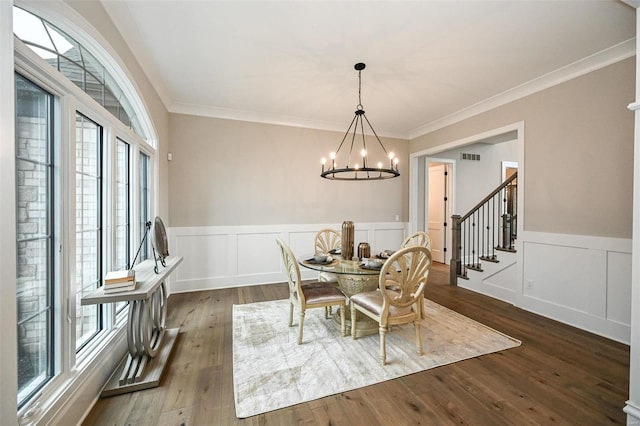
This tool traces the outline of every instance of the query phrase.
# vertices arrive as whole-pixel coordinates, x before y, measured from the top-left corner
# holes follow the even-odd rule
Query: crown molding
[[[636,41],[634,37],[563,67],[503,92],[451,114],[426,124],[406,133],[385,131],[378,131],[379,136],[411,140],[501,106],[573,79],[634,56],[636,52]],[[302,117],[268,114],[252,111],[223,108],[194,104],[173,102],[168,112],[174,113],[277,125],[341,132],[345,131],[344,126],[324,121],[307,119]]]
[[[253,111],[214,107],[202,105],[176,102],[172,104],[169,110],[172,113],[184,114],[198,116],[224,119],[276,125],[294,127],[331,131],[342,133],[346,132],[346,126],[328,122],[319,120],[312,120],[300,117],[262,113]],[[408,141],[408,135],[403,133],[384,131],[377,131],[378,135],[383,137],[403,139]]]
[[[640,0],[622,0],[622,2],[623,2],[630,6],[634,8],[640,8]]]
[[[565,66],[535,79],[496,95],[420,127],[409,132],[409,139],[411,140],[426,134],[456,123],[482,113],[557,85],[634,56],[636,52],[636,41],[635,37]]]

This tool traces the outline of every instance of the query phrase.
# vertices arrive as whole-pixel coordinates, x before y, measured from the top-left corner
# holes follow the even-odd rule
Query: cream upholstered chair
[[[427,249],[431,250],[431,240],[429,236],[426,232],[422,231],[417,231],[406,238],[402,243],[402,247],[417,246],[422,246],[427,248]],[[424,318],[423,297],[421,297],[421,302],[419,306],[421,314],[421,318]]]
[[[346,296],[337,288],[329,283],[315,282],[302,284],[299,266],[292,251],[285,242],[278,238],[277,242],[281,252],[281,255],[287,275],[289,287],[289,300],[290,304],[289,319],[289,326],[293,326],[293,315],[294,305],[297,306],[300,312],[298,338],[298,344],[302,344],[305,313],[307,309],[332,306],[336,305],[341,307],[341,326],[342,336],[346,335],[345,313],[346,305]],[[328,317],[325,309],[325,317]]]
[[[357,311],[379,322],[380,350],[380,358],[383,366],[386,362],[386,334],[389,326],[413,322],[416,335],[416,346],[418,354],[422,355],[422,347],[420,331],[421,310],[417,305],[421,303],[432,261],[430,249],[420,246],[410,246],[399,250],[387,259],[381,269],[378,290],[356,294],[350,297],[352,338],[356,339],[356,331]]]
[[[314,239],[314,254],[324,253],[328,255],[332,250],[341,249],[341,233],[335,229],[324,228],[317,232]],[[337,275],[329,272],[320,272],[318,276],[318,281],[337,284]]]
[[[418,231],[408,236],[402,243],[402,247],[415,246],[423,246],[431,250],[431,240],[429,236],[426,232],[422,231]]]

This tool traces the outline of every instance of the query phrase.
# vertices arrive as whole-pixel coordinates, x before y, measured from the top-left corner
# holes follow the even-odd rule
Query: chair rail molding
[[[275,238],[280,238],[288,244],[297,257],[314,253],[314,241],[317,231],[324,228],[341,229],[341,223],[220,226],[172,227],[167,229],[169,241],[169,253],[185,257],[183,264],[168,284],[169,293],[176,293],[286,282],[286,279]],[[356,222],[354,243],[369,242],[372,252],[399,248],[407,234],[408,222],[360,223]],[[317,271],[301,271],[303,280],[317,278]]]

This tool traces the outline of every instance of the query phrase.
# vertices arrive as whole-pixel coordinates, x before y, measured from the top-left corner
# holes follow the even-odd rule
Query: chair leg
[[[340,307],[341,325],[342,337],[346,336],[346,327],[345,312],[346,308],[345,304],[342,304]]]
[[[414,326],[416,334],[416,343],[417,351],[418,355],[422,355],[422,345],[421,338],[420,325],[420,321],[418,320],[414,322]]]
[[[290,302],[289,317],[289,327],[293,326],[293,313],[294,307],[293,303]]]
[[[302,343],[303,335],[303,328],[305,313],[304,309],[301,309],[300,312],[299,326],[298,339],[298,344],[300,344]]]
[[[331,313],[332,315],[332,306],[325,306],[325,319],[330,319]]]
[[[386,341],[387,327],[382,325],[379,326],[380,344],[380,357],[382,366],[386,365]]]
[[[351,315],[351,333],[352,339],[356,339],[356,312],[355,305],[356,304],[352,303],[350,304],[351,308],[350,307]]]

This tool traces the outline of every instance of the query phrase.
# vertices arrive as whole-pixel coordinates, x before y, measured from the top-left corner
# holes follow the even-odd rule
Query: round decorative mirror
[[[165,228],[163,222],[161,218],[157,216],[154,221],[153,232],[152,234],[153,238],[153,246],[156,253],[157,253],[162,264],[165,266],[164,258],[169,256],[168,246],[168,242]]]

